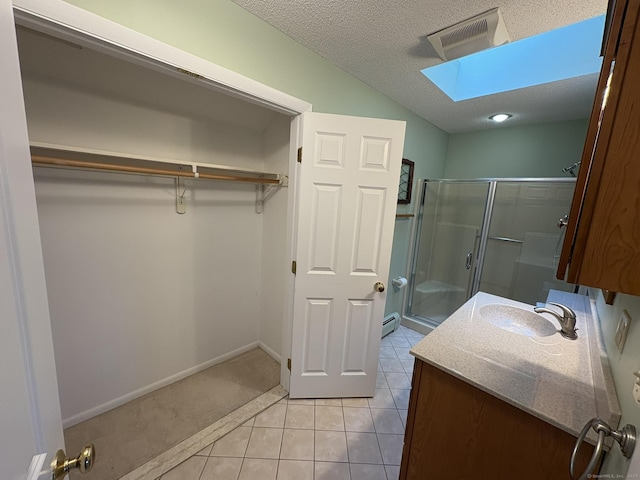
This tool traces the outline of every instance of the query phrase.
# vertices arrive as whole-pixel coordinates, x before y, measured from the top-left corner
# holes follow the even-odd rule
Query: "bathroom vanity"
[[[618,425],[620,413],[608,366],[588,297],[552,291],[548,300],[569,305],[577,314],[578,339],[570,340],[562,337],[555,319],[548,315],[535,316],[532,306],[480,292],[410,351],[416,357],[405,437],[400,479],[455,479],[464,478],[493,479],[569,479],[569,464],[572,451],[583,425],[596,416],[614,426]],[[575,467],[578,474],[584,470],[594,449],[590,443],[580,448]],[[595,437],[586,437],[593,444]]]

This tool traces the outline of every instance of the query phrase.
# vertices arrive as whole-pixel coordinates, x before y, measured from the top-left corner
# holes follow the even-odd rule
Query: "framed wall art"
[[[411,201],[412,185],[413,181],[414,163],[413,161],[406,159],[402,159],[402,163],[399,184],[398,199],[397,204],[409,204]]]

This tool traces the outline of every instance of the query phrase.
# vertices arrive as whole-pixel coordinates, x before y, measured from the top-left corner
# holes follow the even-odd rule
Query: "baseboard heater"
[[[384,317],[382,332],[382,337],[383,337],[392,332],[396,330],[400,324],[400,313],[394,312]]]

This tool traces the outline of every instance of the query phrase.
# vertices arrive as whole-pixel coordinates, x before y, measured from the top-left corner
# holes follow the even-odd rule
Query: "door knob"
[[[52,480],[59,480],[64,478],[70,470],[77,469],[83,474],[88,472],[92,469],[95,459],[95,447],[91,444],[84,447],[79,455],[75,458],[67,458],[66,453],[62,450],[58,450],[51,465],[53,470]]]
[[[374,290],[381,293],[384,292],[385,288],[385,286],[381,281],[380,283],[379,281],[374,284]]]

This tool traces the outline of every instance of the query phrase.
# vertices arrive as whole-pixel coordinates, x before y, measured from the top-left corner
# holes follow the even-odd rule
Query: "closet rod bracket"
[[[280,174],[278,184],[256,184],[256,193],[255,212],[259,214],[263,213],[263,207],[265,202],[278,190],[282,187],[288,186],[288,180],[289,178],[287,174]]]

